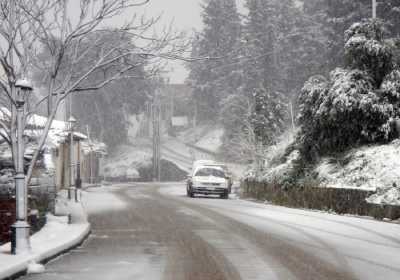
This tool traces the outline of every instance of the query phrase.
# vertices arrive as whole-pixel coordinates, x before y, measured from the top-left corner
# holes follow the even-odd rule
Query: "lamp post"
[[[72,198],[72,193],[74,189],[74,179],[75,181],[74,174],[74,146],[73,148],[74,142],[73,138],[74,134],[74,127],[76,123],[76,119],[72,116],[70,116],[68,120],[70,133],[70,176],[68,194],[68,199],[71,200]],[[74,192],[75,198],[75,202],[77,199],[76,188]]]
[[[89,179],[89,183],[92,184],[93,184],[94,180],[93,179],[93,145],[90,140],[89,145],[90,149],[89,160],[89,172],[90,170]]]
[[[77,203],[78,201],[78,190],[81,189],[82,185],[81,172],[80,149],[79,140],[78,143],[78,150],[76,162],[76,173],[75,190],[75,199]]]
[[[12,226],[12,237],[11,248],[12,254],[19,254],[31,251],[30,250],[30,242],[29,238],[30,234],[30,226],[27,221],[28,196],[27,192],[27,188],[25,185],[24,160],[24,153],[23,130],[25,98],[33,89],[31,83],[26,79],[18,79],[15,84],[15,88],[16,92],[15,97],[15,101],[17,116],[16,120],[17,130],[17,141],[16,158],[17,156],[15,171],[16,169],[15,184],[16,208],[16,221]]]

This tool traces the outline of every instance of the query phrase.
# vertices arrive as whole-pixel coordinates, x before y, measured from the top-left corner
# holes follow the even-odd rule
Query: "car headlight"
[[[199,181],[198,181],[195,179],[193,179],[192,182],[193,187],[196,187],[200,184]]]

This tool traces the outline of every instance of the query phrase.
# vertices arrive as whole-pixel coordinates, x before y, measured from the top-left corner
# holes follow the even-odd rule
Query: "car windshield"
[[[225,175],[223,171],[219,169],[211,168],[201,168],[203,169],[199,169],[196,173],[195,176],[213,176],[223,178],[225,177]]]

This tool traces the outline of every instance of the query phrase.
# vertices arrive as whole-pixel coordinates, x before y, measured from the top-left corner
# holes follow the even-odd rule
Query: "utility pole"
[[[70,162],[70,179],[68,191],[68,199],[72,201],[72,193],[74,193],[75,201],[76,202],[78,202],[78,196],[75,182],[74,165],[74,127],[76,123],[77,122],[75,118],[71,115],[69,119],[68,118],[69,128],[69,135],[70,137],[69,142]]]
[[[293,105],[291,101],[290,102],[290,109],[291,119],[293,134],[295,131],[295,125],[294,118],[293,109]]]
[[[377,15],[377,2],[376,0],[372,0],[372,18],[375,19],[376,19]]]
[[[86,127],[88,138],[89,146],[90,150],[89,157],[89,183],[92,184],[93,184],[93,150],[93,145],[91,140],[90,133],[89,125],[86,126]]]
[[[153,141],[153,180],[156,181],[160,181],[160,172],[161,168],[160,164],[161,158],[161,142],[160,129],[161,113],[161,109],[160,98],[158,93],[156,93],[152,106],[152,115],[153,133],[152,137]]]

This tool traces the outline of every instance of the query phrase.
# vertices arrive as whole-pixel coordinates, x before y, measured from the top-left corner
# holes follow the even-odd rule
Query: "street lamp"
[[[68,193],[68,199],[70,200],[72,199],[72,195],[74,178],[74,159],[73,161],[74,155],[74,146],[73,148],[74,143],[73,139],[74,133],[74,127],[77,121],[76,120],[73,116],[69,116],[71,117],[68,119],[70,134],[70,179]],[[74,193],[75,195],[75,201],[77,201],[77,197],[76,188]]]
[[[33,89],[32,84],[26,79],[18,79],[15,84],[15,102],[17,117],[16,121],[17,129],[17,143],[16,158],[17,156],[15,171],[16,169],[15,182],[16,210],[16,221],[12,226],[12,240],[11,248],[12,254],[19,254],[31,251],[30,250],[30,242],[29,238],[30,234],[30,226],[27,221],[27,211],[28,199],[27,188],[25,185],[24,160],[24,146],[23,135],[24,109],[26,96],[28,96]]]
[[[372,0],[372,18],[375,19],[376,19],[377,15],[377,8],[376,10],[377,6],[377,2],[376,0]]]

